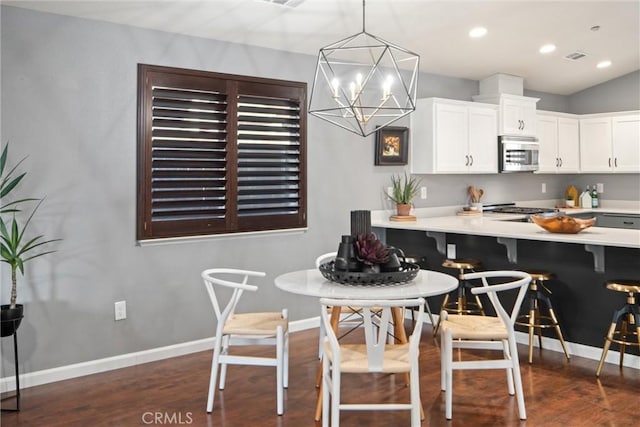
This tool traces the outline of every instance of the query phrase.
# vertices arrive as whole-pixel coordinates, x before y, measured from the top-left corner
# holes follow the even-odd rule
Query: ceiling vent
[[[588,55],[585,53],[579,51],[575,51],[565,56],[564,58],[568,60],[573,60],[573,61],[581,59]]]
[[[304,2],[306,0],[259,0],[261,1],[274,4],[291,8],[294,8],[298,6]]]

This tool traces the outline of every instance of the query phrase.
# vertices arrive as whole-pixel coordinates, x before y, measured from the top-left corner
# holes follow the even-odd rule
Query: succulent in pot
[[[389,250],[384,243],[377,239],[376,235],[372,233],[362,234],[358,235],[355,244],[357,256],[357,259],[365,265],[365,270],[375,270],[379,271],[380,265],[384,264],[389,261],[390,254]]]

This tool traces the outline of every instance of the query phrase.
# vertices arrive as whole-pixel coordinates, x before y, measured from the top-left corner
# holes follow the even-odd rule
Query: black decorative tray
[[[414,279],[421,268],[417,264],[401,262],[401,271],[372,273],[366,272],[344,271],[335,270],[334,261],[330,261],[319,266],[319,270],[326,279],[333,282],[352,285],[381,285],[398,284],[408,282]]]

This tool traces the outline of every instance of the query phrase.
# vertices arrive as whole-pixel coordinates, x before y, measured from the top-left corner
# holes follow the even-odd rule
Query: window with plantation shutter
[[[306,226],[306,83],[273,80],[146,65],[138,65],[138,213],[137,240],[301,228]]]

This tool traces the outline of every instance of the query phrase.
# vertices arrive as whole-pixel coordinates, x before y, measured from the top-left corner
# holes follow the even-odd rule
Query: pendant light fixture
[[[419,64],[419,55],[388,42],[365,31],[365,0],[363,0],[362,32],[329,45],[320,49],[314,81],[310,98],[309,113],[362,136],[367,136],[379,129],[415,111],[415,105]]]

